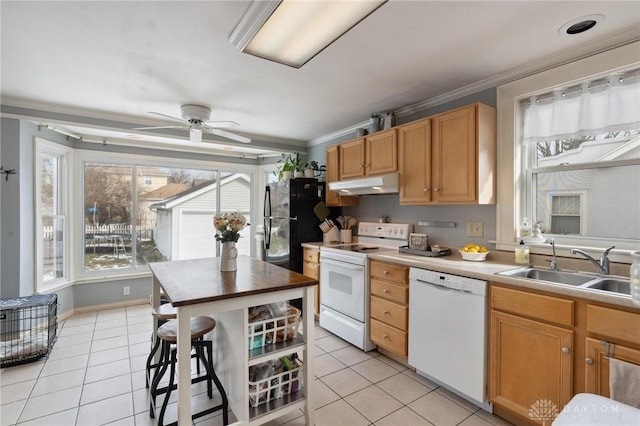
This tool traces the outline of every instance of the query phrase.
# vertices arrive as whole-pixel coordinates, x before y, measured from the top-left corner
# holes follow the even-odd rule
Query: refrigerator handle
[[[265,190],[264,209],[264,217],[270,217],[271,215],[270,186],[266,186]]]
[[[271,218],[266,218],[266,216],[264,220],[264,224],[265,240],[264,238],[265,244],[265,248],[267,251],[270,247],[271,227]]]

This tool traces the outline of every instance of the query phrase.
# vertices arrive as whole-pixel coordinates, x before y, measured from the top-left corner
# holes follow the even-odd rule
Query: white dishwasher
[[[486,386],[487,364],[487,313],[486,304],[487,282],[469,278],[416,268],[410,270],[408,362],[422,375],[449,389],[487,411],[492,412],[492,406],[487,400]]]

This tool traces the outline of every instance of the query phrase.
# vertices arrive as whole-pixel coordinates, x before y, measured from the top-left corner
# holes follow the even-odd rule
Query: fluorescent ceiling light
[[[253,1],[229,37],[230,42],[237,48],[246,53],[293,67],[299,68],[352,28],[388,0],[333,0],[260,0]]]

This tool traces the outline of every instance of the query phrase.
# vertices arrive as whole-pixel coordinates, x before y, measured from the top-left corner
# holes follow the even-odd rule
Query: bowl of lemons
[[[470,243],[460,249],[459,251],[462,256],[463,260],[472,261],[485,261],[487,256],[489,252],[486,247],[477,245],[478,244]]]

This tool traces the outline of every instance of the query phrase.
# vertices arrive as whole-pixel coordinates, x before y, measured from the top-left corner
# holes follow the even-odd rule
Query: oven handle
[[[353,265],[343,262],[335,261],[331,259],[321,257],[321,263],[328,264],[348,269],[362,271],[364,270],[364,267],[359,265]]]

